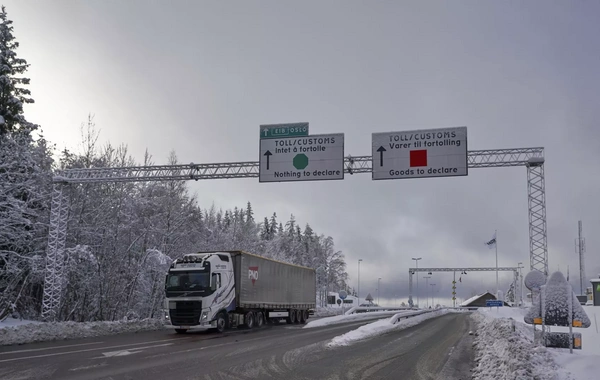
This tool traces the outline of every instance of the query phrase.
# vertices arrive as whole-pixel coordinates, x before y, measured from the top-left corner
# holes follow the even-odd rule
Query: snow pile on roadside
[[[310,321],[302,328],[309,328],[320,327],[335,324],[371,319],[378,316],[385,317],[393,315],[397,313],[397,311],[383,311],[381,312],[375,312],[361,313],[346,315],[340,315],[329,317],[327,317],[312,321]]]
[[[37,323],[23,324],[12,327],[5,327],[0,329],[0,345],[9,345],[48,341],[93,337],[119,334],[123,333],[156,330],[164,328],[162,319],[146,319],[144,320],[129,321],[97,322],[59,322]]]
[[[473,380],[519,379],[569,379],[567,375],[555,362],[552,355],[547,348],[533,345],[533,327],[517,321],[523,320],[523,309],[502,308],[505,315],[521,316],[520,318],[502,317],[494,313],[480,310],[476,312],[471,316],[478,326],[475,342],[477,366],[474,371]]]
[[[29,324],[35,324],[44,323],[42,322],[30,320],[20,319],[10,317],[3,320],[5,321],[0,321],[0,329],[8,327],[12,327]]]
[[[444,309],[430,312],[405,319],[393,324],[392,318],[388,318],[381,320],[362,326],[357,329],[336,337],[331,340],[327,345],[329,347],[346,346],[358,341],[374,337],[395,330],[401,330],[418,324],[428,319],[434,318],[442,315],[448,313],[448,310]]]
[[[321,307],[317,307],[314,312],[313,316],[316,317],[325,317],[338,315],[342,314],[342,308],[335,308]]]

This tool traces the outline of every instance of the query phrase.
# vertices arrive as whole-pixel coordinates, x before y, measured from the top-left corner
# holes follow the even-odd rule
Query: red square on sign
[[[410,151],[410,167],[422,167],[427,166],[427,150],[414,150]]]

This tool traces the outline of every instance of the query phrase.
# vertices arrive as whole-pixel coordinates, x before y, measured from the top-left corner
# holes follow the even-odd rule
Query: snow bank
[[[41,322],[36,321],[19,319],[15,318],[10,318],[10,317],[3,320],[5,321],[0,321],[0,329],[8,327],[12,327],[29,324],[38,324],[43,322]]]
[[[368,320],[378,316],[385,317],[390,316],[397,313],[397,311],[384,311],[380,312],[372,312],[355,314],[347,315],[340,315],[322,318],[314,321],[310,321],[302,328],[309,328],[320,327],[335,324],[350,322],[355,321]]]
[[[520,379],[529,379],[550,380],[573,379],[555,360],[554,349],[533,345],[533,327],[522,322],[526,311],[525,309],[502,307],[489,309],[481,309],[471,315],[478,326],[475,342],[477,366],[474,371],[473,380]]]
[[[370,338],[387,333],[387,332],[401,330],[418,324],[428,319],[440,316],[449,312],[448,310],[443,309],[415,316],[407,319],[401,320],[395,324],[391,321],[396,318],[388,318],[381,320],[362,326],[357,329],[336,337],[331,340],[327,345],[329,347],[346,346],[358,341]]]
[[[338,315],[342,314],[342,308],[335,308],[321,307],[317,307],[314,312],[313,316],[316,317],[326,317],[331,316]]]
[[[112,335],[124,333],[157,330],[164,328],[162,319],[144,319],[146,320],[128,321],[100,322],[64,322],[34,323],[22,324],[15,326],[8,326],[0,329],[0,345],[5,345],[22,344],[36,342],[60,340],[101,336]]]

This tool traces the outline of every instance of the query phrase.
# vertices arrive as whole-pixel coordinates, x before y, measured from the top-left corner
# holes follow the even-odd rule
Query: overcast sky
[[[549,258],[550,271],[570,269],[572,282],[579,293],[578,260],[574,246],[578,220],[582,220],[587,244],[587,275],[596,277],[600,272],[599,164],[600,160],[600,43],[599,2],[489,1],[422,2],[274,1],[201,2],[197,1],[39,1],[3,0],[21,46],[17,53],[31,64],[29,74],[35,104],[26,106],[27,118],[41,125],[47,138],[62,148],[78,149],[80,124],[93,112],[102,141],[126,145],[139,161],[147,147],[157,164],[165,163],[170,150],[175,150],[181,162],[201,163],[258,160],[258,127],[262,124],[309,121],[311,133],[345,133],[345,154],[370,155],[372,133],[467,125],[469,150],[545,146]],[[376,295],[377,277],[381,277],[381,297],[387,300],[397,296],[406,302],[411,257],[421,256],[420,267],[495,266],[494,252],[483,244],[498,230],[499,265],[529,264],[526,168],[470,169],[468,177],[373,181],[370,174],[346,175],[346,180],[299,183],[261,183],[253,179],[190,182],[190,189],[198,194],[201,205],[228,208],[251,201],[259,217],[276,213],[286,220],[292,212],[301,224],[310,223],[316,231],[332,236],[347,258],[351,286],[356,286],[357,260],[361,257],[361,296]],[[458,297],[467,299],[473,291],[494,290],[496,274],[468,274],[457,289]],[[437,284],[436,298],[450,298],[452,274],[434,274],[430,281]],[[506,290],[512,275],[500,274]]]

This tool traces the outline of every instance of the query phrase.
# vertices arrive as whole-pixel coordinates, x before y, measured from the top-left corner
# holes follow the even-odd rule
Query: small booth
[[[591,279],[590,281],[592,285],[592,295],[593,305],[596,306],[600,306],[600,275],[599,278]]]

